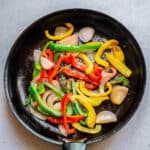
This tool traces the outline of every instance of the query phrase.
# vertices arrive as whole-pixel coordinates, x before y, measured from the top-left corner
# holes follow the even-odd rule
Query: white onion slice
[[[45,57],[41,57],[40,60],[40,61],[42,68],[46,69],[47,70],[51,69],[54,65],[54,63],[50,61],[46,58]]]
[[[74,34],[59,41],[57,43],[65,45],[77,45],[78,43],[78,33],[76,33]]]
[[[128,90],[130,90],[126,87],[118,85],[114,86],[110,95],[110,99],[113,104],[120,105],[125,99],[128,93]]]
[[[36,49],[33,51],[33,54],[34,62],[37,63],[39,62],[41,54],[41,51]]]
[[[117,117],[116,116],[113,112],[109,111],[101,111],[103,112],[99,112],[97,115],[96,123],[99,124],[105,124],[115,122],[117,121]]]
[[[67,134],[66,130],[65,130],[63,125],[58,125],[58,128],[61,134],[66,137],[67,135]]]
[[[91,27],[89,27],[88,26],[83,28],[79,31],[79,37],[81,41],[85,42],[89,42],[91,39],[92,41],[93,35],[94,37],[95,29]]]
[[[63,26],[58,26],[55,28],[55,31],[54,35],[57,36],[64,34],[68,31],[68,28],[67,28]]]
[[[44,115],[37,111],[31,107],[29,107],[29,110],[31,114],[38,118],[42,120],[46,120],[47,118],[48,117]]]

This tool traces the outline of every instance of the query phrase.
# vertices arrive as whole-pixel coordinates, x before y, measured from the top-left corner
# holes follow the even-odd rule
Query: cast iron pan
[[[141,101],[144,90],[146,77],[146,70],[143,56],[140,48],[134,37],[131,34],[124,26],[117,21],[110,17],[102,13],[90,10],[84,9],[69,9],[67,10],[61,10],[43,17],[32,24],[20,35],[11,49],[6,63],[4,75],[4,83],[5,93],[10,107],[12,111],[21,124],[28,130],[38,137],[46,141],[57,144],[63,144],[63,149],[69,150],[85,149],[87,144],[94,143],[98,141],[101,141],[115,133],[125,125],[133,115],[137,109]],[[28,87],[30,83],[32,77],[33,65],[33,50],[39,48],[44,45],[47,41],[43,33],[44,29],[54,30],[55,26],[65,23],[66,22],[70,22],[74,24],[76,30],[77,30],[84,26],[93,26],[96,30],[96,34],[95,38],[99,39],[103,37],[107,37],[109,39],[113,38],[117,39],[120,43],[120,45],[124,51],[127,65],[133,70],[133,74],[130,78],[130,84],[128,97],[122,105],[118,107],[106,102],[99,108],[98,107],[99,111],[107,109],[112,111],[117,114],[118,120],[119,122],[103,126],[103,130],[99,133],[94,135],[79,133],[65,138],[59,134],[58,129],[46,122],[41,121],[30,114],[28,110],[25,106],[25,101],[27,97],[28,93]]]

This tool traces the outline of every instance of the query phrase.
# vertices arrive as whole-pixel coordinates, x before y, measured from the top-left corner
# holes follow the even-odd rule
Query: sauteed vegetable
[[[90,134],[95,134],[100,132],[103,128],[103,124],[108,124],[117,122],[117,117],[115,113],[108,110],[98,111],[105,101],[114,105],[121,105],[125,100],[129,90],[129,85],[130,83],[128,79],[132,74],[132,70],[125,64],[125,56],[123,51],[119,45],[119,41],[115,39],[111,39],[103,41],[94,41],[93,38],[96,32],[94,28],[88,26],[80,29],[79,32],[74,32],[75,26],[70,23],[65,23],[65,26],[57,26],[53,35],[47,30],[44,31],[45,36],[49,41],[39,50],[34,50],[34,59],[35,63],[33,73],[33,77],[29,89],[28,103],[32,114],[39,118],[52,124],[58,127],[64,136],[77,132],[82,132]]]

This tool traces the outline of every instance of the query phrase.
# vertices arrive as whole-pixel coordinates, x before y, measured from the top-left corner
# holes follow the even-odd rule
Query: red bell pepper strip
[[[93,90],[97,88],[98,86],[93,84],[87,83],[85,83],[85,87],[89,90]]]
[[[48,74],[50,74],[50,73],[52,70],[53,69],[48,70],[48,72],[47,74],[47,70],[43,69],[42,68],[40,79],[39,77],[38,84],[39,84],[48,79]],[[53,62],[54,60],[53,53],[50,49],[46,49],[46,50],[42,52],[41,56],[42,56]]]
[[[37,82],[39,84],[46,80],[47,80],[48,76],[47,71],[48,70],[42,69],[40,77]]]
[[[65,56],[64,58],[64,62],[68,64],[70,64],[77,69],[83,72],[85,72],[86,68],[87,68],[86,65],[82,64],[78,62],[77,61],[74,56],[70,54],[69,56]],[[87,75],[89,78],[90,79],[95,82],[99,82],[101,78],[101,74],[102,70],[99,66],[95,64],[94,67],[94,72]]]
[[[54,60],[53,50],[52,52],[50,49],[45,49],[47,50],[43,51],[41,55],[46,58],[53,62]]]
[[[36,100],[33,105],[36,110],[38,107],[38,102]]]
[[[64,62],[68,64],[70,64],[77,69],[83,72],[85,72],[86,68],[86,66],[85,65],[78,62],[77,61],[74,56],[70,54],[69,56],[65,56],[64,58]]]
[[[49,73],[48,80],[50,83],[51,83],[53,79],[57,74],[61,64],[64,58],[65,57],[59,57],[59,58],[54,67],[51,73]]]
[[[62,70],[62,73],[68,76],[70,76],[74,78],[75,78],[88,82],[90,82],[89,78],[82,73],[71,69],[72,68],[66,67],[65,66]]]
[[[67,105],[70,100],[70,98],[72,95],[72,93],[68,93],[66,94],[65,94],[61,101],[61,107],[63,108],[61,108],[63,116],[64,125],[64,129],[65,129],[67,133],[71,134],[75,133],[75,129],[74,128],[70,129],[69,130],[69,125],[67,119],[67,115],[66,111],[67,109]]]
[[[94,72],[90,74],[88,74],[89,79],[91,79],[91,80],[96,82],[100,82],[100,81],[102,77],[102,70],[104,69],[100,68],[97,64],[94,64]]]
[[[73,116],[68,116],[67,119],[67,123],[70,124],[76,122],[78,122],[84,119],[84,116],[82,115],[75,116],[77,115]],[[54,124],[64,124],[64,122],[63,118],[62,118],[49,117],[48,116],[47,121]]]

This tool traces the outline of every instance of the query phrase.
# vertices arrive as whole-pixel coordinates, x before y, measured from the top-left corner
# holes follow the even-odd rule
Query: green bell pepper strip
[[[38,86],[37,89],[37,90],[39,94],[43,94],[45,92],[45,88],[43,84],[42,84]]]
[[[123,75],[119,75],[117,76],[109,82],[112,84],[122,84],[124,86],[129,86],[129,80],[125,77]]]
[[[34,78],[40,74],[42,69],[41,65],[39,64],[41,63],[35,63],[34,68],[34,70],[32,76]]]
[[[61,53],[62,52],[58,52],[54,53],[54,61],[56,62],[59,57],[60,57]]]
[[[100,46],[101,48],[102,43],[98,42],[93,42],[85,44],[77,45],[65,45],[52,42],[49,42],[48,44],[48,48],[57,52],[65,52],[63,51],[68,52],[77,52],[92,51],[98,49]]]
[[[70,102],[67,106],[67,116],[69,116],[73,115],[74,111],[73,113],[73,109],[71,104]]]
[[[45,51],[48,47],[48,45],[53,41],[50,41],[46,43],[41,49],[41,51]]]
[[[33,95],[29,95],[28,99],[30,99],[30,104],[33,109],[35,109],[34,104],[35,101],[33,97],[31,96]],[[37,111],[43,114],[48,116],[48,114],[43,111],[41,107],[40,109],[39,105],[36,109],[39,110]]]
[[[60,90],[56,88],[56,87],[51,84],[47,82],[43,82],[42,84],[49,88],[56,94],[59,99],[61,99],[64,95],[64,93]]]
[[[43,103],[42,99],[37,90],[37,84],[31,84],[30,88],[29,86],[29,91],[31,95],[32,95],[35,100],[37,100],[39,106],[38,107],[44,111],[46,113],[52,116],[59,117],[63,116],[62,115],[61,111],[56,110],[52,108],[50,108],[46,105]]]
[[[74,101],[73,104],[75,112],[77,115],[82,115],[87,116],[87,113],[83,111],[79,102],[78,101]],[[73,94],[78,94],[76,92],[75,85],[76,85],[74,80],[72,78],[72,82],[71,82]]]
[[[75,83],[75,82],[72,78],[71,86],[72,84],[72,90],[73,94],[77,94],[76,92]]]

